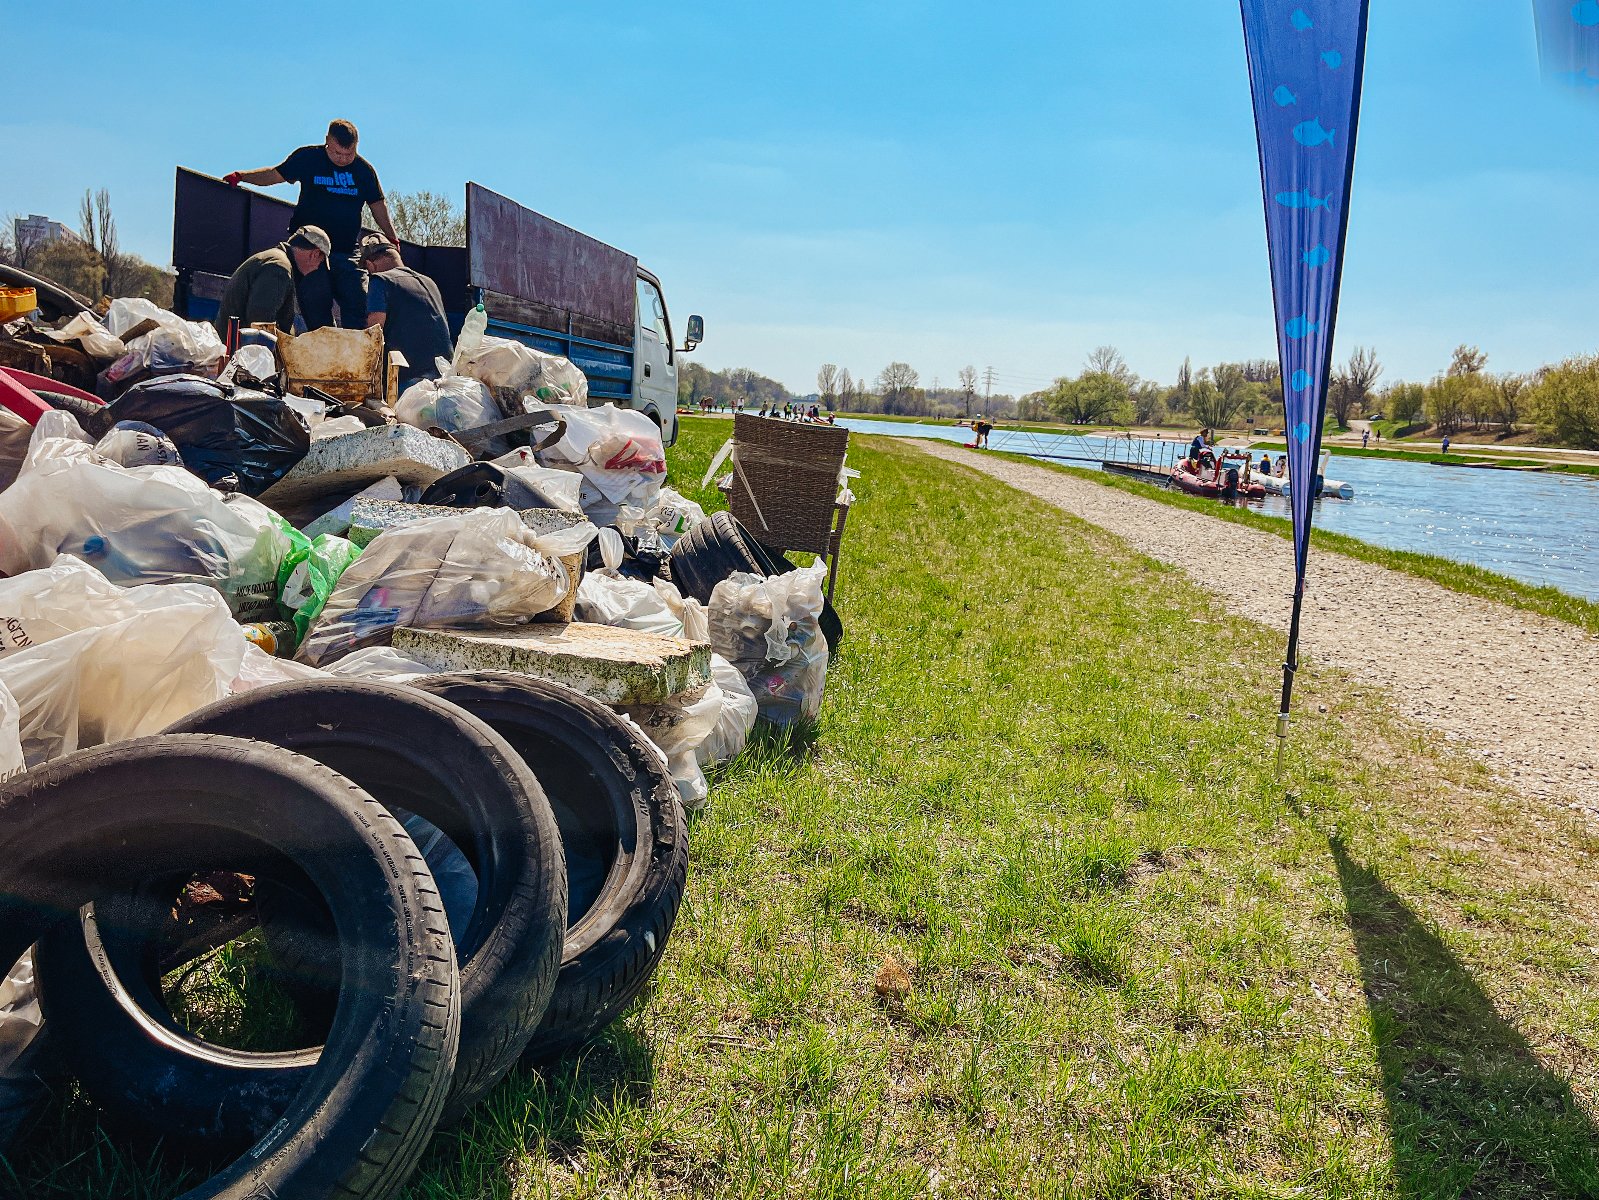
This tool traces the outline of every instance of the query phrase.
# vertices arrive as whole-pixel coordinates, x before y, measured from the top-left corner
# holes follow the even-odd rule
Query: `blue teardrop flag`
[[[1349,209],[1365,51],[1368,0],[1240,0],[1256,122],[1288,444],[1295,583],[1278,730],[1279,739],[1286,737],[1297,645],[1327,389],[1332,368],[1333,339]],[[1279,95],[1292,94],[1296,103],[1285,107]]]
[[[1541,73],[1545,84],[1586,97],[1599,99],[1599,0],[1533,0],[1533,6]]]

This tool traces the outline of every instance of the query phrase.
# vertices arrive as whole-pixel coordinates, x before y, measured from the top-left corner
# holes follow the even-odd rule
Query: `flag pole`
[[[1289,728],[1292,691],[1298,664],[1297,652],[1300,628],[1300,620],[1305,581],[1300,577],[1296,581],[1287,649],[1283,669],[1283,680],[1279,713],[1277,720],[1277,747],[1276,768],[1278,779],[1283,775],[1285,749]]]

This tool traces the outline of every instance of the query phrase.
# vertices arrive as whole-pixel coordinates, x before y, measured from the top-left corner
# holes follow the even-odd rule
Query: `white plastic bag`
[[[83,747],[157,732],[195,709],[224,697],[244,662],[246,641],[223,600],[213,589],[195,584],[143,585],[108,592],[71,573],[88,570],[82,563],[65,562],[48,571],[30,572],[5,582],[0,608],[17,612],[29,639],[0,656],[0,683],[10,690],[20,709],[20,742],[30,766]],[[41,605],[62,602],[76,587],[80,603],[70,612],[54,609],[44,616]]]
[[[510,339],[485,336],[476,347],[457,352],[455,364],[458,373],[481,381],[488,389],[503,415],[512,416],[551,404],[588,405],[588,381],[583,372],[562,356],[549,354]]]
[[[682,617],[684,628],[684,637],[689,641],[709,643],[710,637],[707,608],[693,597],[684,597]]]
[[[389,646],[370,646],[350,653],[326,669],[325,674],[352,678],[381,679],[396,682],[404,682],[439,672],[420,661],[410,658]]]
[[[296,656],[302,661],[321,666],[365,645],[386,644],[396,626],[459,627],[522,624],[559,603],[572,585],[559,559],[541,552],[537,541],[514,510],[476,509],[399,526],[381,533],[346,570]]]
[[[249,344],[239,348],[220,373],[219,382],[232,383],[241,372],[258,381],[272,380],[278,372],[275,356],[269,347],[258,344]],[[309,418],[311,414],[303,406],[313,404],[320,410],[317,414],[319,419],[326,405],[318,401],[306,401],[301,398],[285,396],[285,402]]]
[[[347,415],[335,418],[325,419],[312,426],[310,433],[312,440],[316,440],[361,432],[369,427],[355,415]]]
[[[674,698],[665,704],[644,706],[626,706],[618,709],[633,720],[666,757],[669,769],[685,807],[691,810],[701,807],[708,797],[708,787],[696,755],[697,748],[715,730],[724,706],[724,694],[714,680],[698,692]]]
[[[159,373],[190,373],[215,377],[226,357],[226,348],[211,323],[188,321],[141,298],[121,298],[112,302],[106,316],[106,324],[111,334],[124,339],[128,351],[105,370],[105,379],[114,382],[127,378],[146,368]],[[123,336],[147,319],[158,322],[157,328],[128,341]]]
[[[648,510],[653,504],[666,471],[664,449],[658,428],[644,413],[607,404],[596,408],[553,406],[551,411],[565,420],[567,428],[558,442],[538,453],[545,466],[573,466],[602,498],[612,505],[633,504]]]
[[[758,716],[758,706],[755,697],[739,669],[721,655],[713,653],[711,657],[712,679],[722,692],[723,704],[715,724],[706,737],[695,748],[696,758],[701,768],[733,758],[744,749]]]
[[[42,330],[43,335],[62,344],[75,343],[90,357],[105,360],[114,360],[121,357],[127,349],[119,337],[110,332],[104,325],[88,312],[80,312],[58,330]]]
[[[819,624],[827,566],[820,560],[809,567],[767,578],[739,572],[714,587],[708,613],[711,646],[740,670],[758,702],[760,716],[780,726],[815,717],[820,710],[829,652]]]
[[[672,611],[660,592],[651,584],[626,578],[609,568],[584,574],[578,588],[575,616],[580,621],[678,637],[683,635],[683,623]]]
[[[123,467],[169,465],[182,465],[176,445],[160,430],[143,422],[123,421],[116,423],[95,445],[96,452],[107,460]]]
[[[549,507],[569,511],[580,510],[580,492],[583,481],[582,476],[575,471],[539,466],[532,450],[526,447],[518,447],[492,460],[495,465],[500,467],[531,491]]]
[[[645,513],[644,520],[654,527],[664,544],[669,548],[681,537],[707,518],[702,506],[669,487],[662,487],[651,506]]]
[[[122,467],[95,450],[69,413],[53,411],[41,417],[19,478],[0,495],[0,571],[10,574],[48,567],[62,554],[72,554],[87,561],[116,584],[198,581],[219,589],[242,621],[274,619],[278,565],[291,544],[282,519],[258,502],[241,494],[225,497],[180,466]]]
[[[23,770],[26,765],[20,741],[21,711],[17,701],[4,685],[0,683],[0,781]]]

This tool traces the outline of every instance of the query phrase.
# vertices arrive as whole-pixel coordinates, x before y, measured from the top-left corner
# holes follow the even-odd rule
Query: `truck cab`
[[[697,315],[688,317],[684,342],[676,346],[661,281],[630,255],[475,184],[466,185],[467,246],[423,246],[401,241],[404,264],[434,279],[444,300],[452,336],[458,336],[467,311],[481,302],[489,316],[487,334],[512,339],[570,359],[588,378],[591,405],[610,403],[643,411],[658,425],[667,446],[676,442],[677,359],[703,340],[703,320]],[[174,309],[192,321],[214,319],[226,280],[246,257],[288,238],[293,206],[287,201],[179,167],[175,192],[173,265],[177,273]]]

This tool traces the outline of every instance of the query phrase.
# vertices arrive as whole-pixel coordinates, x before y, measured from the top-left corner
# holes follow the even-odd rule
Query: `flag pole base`
[[[1284,768],[1284,758],[1286,742],[1288,736],[1290,716],[1288,712],[1280,712],[1277,719],[1277,744],[1276,767],[1277,777],[1281,778]]]

